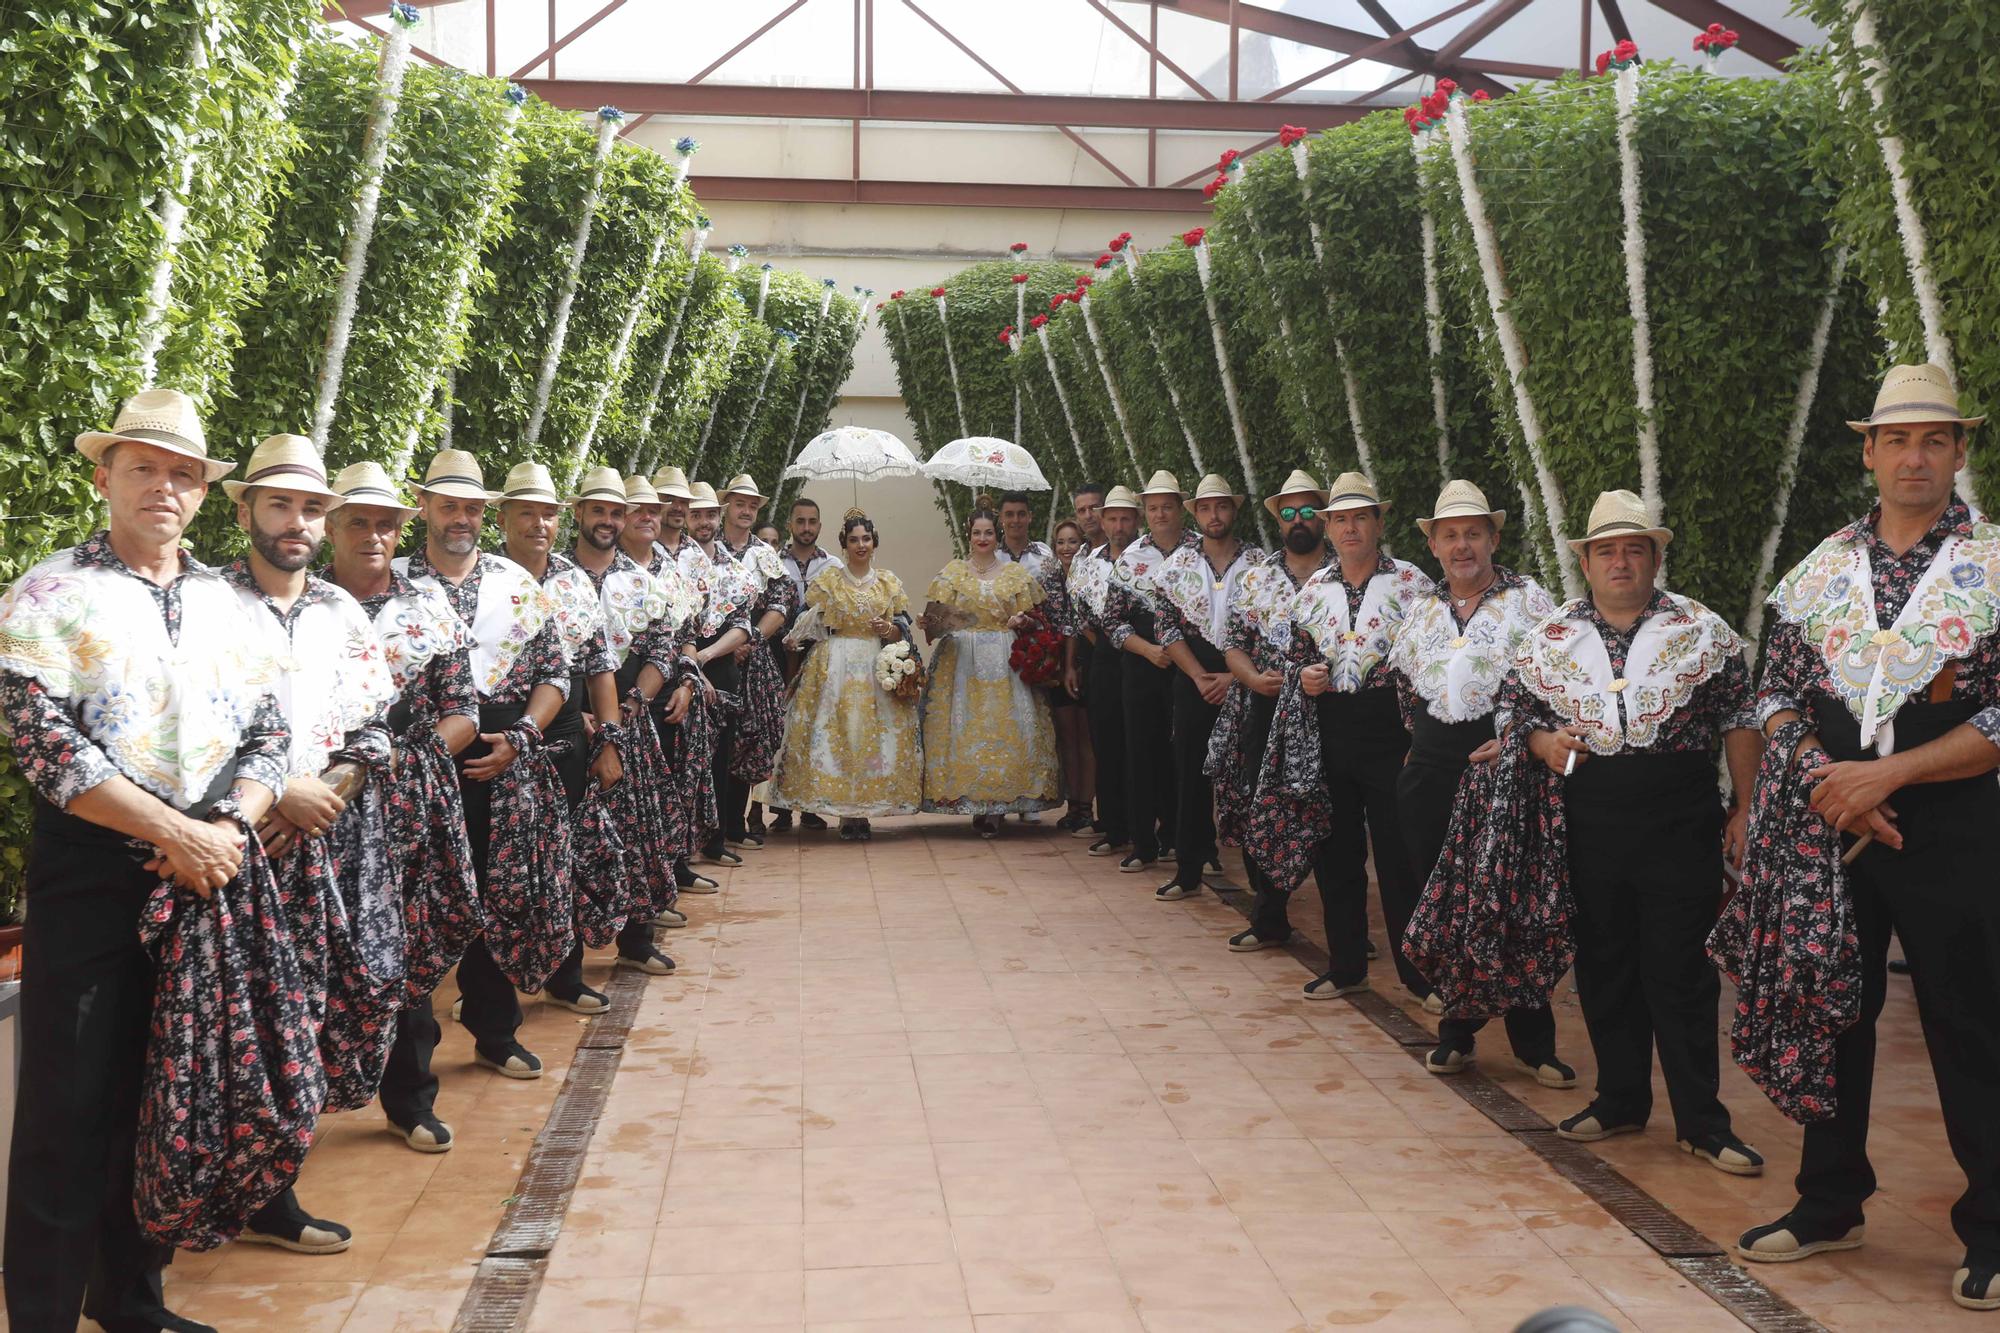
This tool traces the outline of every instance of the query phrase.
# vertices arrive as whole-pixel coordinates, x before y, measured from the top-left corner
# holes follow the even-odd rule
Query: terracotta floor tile
[[[789,1325],[796,1327],[804,1321],[804,1272],[765,1272],[748,1281],[741,1274],[651,1275],[645,1278],[638,1327],[645,1329],[697,1329],[736,1330],[762,1325]]]
[[[652,1232],[652,1244],[645,1271],[650,1276],[680,1276],[718,1274],[780,1273],[802,1271],[803,1226],[797,1224],[664,1226]]]
[[[957,1262],[901,1266],[812,1270],[805,1275],[805,1309],[809,1323],[959,1315],[968,1314],[965,1283]]]
[[[1118,1271],[1107,1257],[965,1260],[963,1270],[969,1302],[974,1313],[1054,1313],[1093,1310],[1128,1311],[1129,1299]]]

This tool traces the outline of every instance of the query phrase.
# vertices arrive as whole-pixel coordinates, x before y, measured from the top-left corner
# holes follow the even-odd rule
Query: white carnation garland
[[[1639,165],[1635,139],[1640,66],[1634,61],[1617,70],[1615,81],[1623,222],[1623,253],[1632,327],[1635,402],[1639,411],[1638,444],[1642,500],[1656,521],[1664,513],[1659,474],[1657,410],[1647,296],[1645,243],[1642,223]],[[1664,559],[1660,575],[1664,584]]]
[[[1046,324],[1035,330],[1068,428],[1073,449],[1080,469],[1079,475],[1086,475],[1088,471],[1067,393],[1062,383],[1049,341]]]
[[[1142,471],[1124,402],[1110,369],[1108,357],[1104,353],[1099,332],[1090,307],[1090,290],[1085,287],[1076,303],[1082,311],[1088,337],[1096,363],[1113,406],[1115,415],[1135,476],[1141,475]]]
[[[747,460],[749,451],[754,441],[757,420],[781,346],[795,346],[797,334],[788,329],[778,329],[775,334],[737,446],[736,459],[725,469],[733,473],[741,463]]]
[[[1850,256],[1849,248],[1843,246],[1834,257],[1826,295],[1810,343],[1807,367],[1800,378],[1778,476],[1776,507],[1761,550],[1758,570],[1746,614],[1744,636],[1753,654],[1760,639],[1765,610],[1765,600],[1788,519],[1789,507],[1797,479],[1799,461]]]
[[[727,387],[726,375],[722,383],[718,385],[711,399],[711,405],[688,474],[691,478],[699,472]],[[741,341],[741,328],[732,327],[726,333],[720,359],[725,368],[730,364]]]
[[[1446,117],[1446,140],[1450,149],[1460,189],[1462,204],[1474,239],[1487,296],[1524,441],[1541,493],[1543,514],[1566,598],[1580,595],[1581,587],[1573,557],[1561,535],[1567,523],[1561,494],[1544,456],[1542,427],[1525,382],[1527,359],[1518,331],[1506,306],[1509,297],[1498,253],[1497,241],[1475,174],[1469,146],[1469,130],[1462,96],[1452,95]]]
[[[1417,197],[1421,231],[1425,292],[1425,322],[1434,419],[1437,429],[1437,449],[1440,484],[1451,479],[1448,402],[1443,374],[1443,323],[1438,266],[1436,224],[1423,195],[1420,182]],[[1421,170],[1423,152],[1433,132],[1426,130],[1412,136],[1412,152]]]
[[[1343,393],[1361,470],[1372,480],[1375,476],[1372,458],[1372,448],[1362,421],[1357,385],[1342,339],[1335,333],[1334,348],[1342,379]],[[1295,175],[1299,182],[1316,261],[1323,270],[1325,262],[1323,237],[1312,214],[1306,141],[1300,140],[1290,144],[1290,155]],[[1281,331],[1288,344],[1292,338],[1280,305]],[[1329,288],[1325,297],[1330,319],[1335,315],[1334,299]],[[1327,455],[1329,470],[1333,464],[1322,443],[1321,452]],[[1265,262],[1259,252],[1260,266]],[[1253,215],[1251,225],[1254,233],[1255,224]]]
[[[960,437],[970,435],[950,333],[947,315],[947,297],[938,293],[934,298],[941,327],[941,338],[947,357],[948,368],[957,412]]]
[[[1278,289],[1264,252],[1254,209],[1247,194],[1244,199],[1246,220],[1249,228],[1249,247],[1252,251],[1276,312],[1290,380],[1297,394],[1313,445],[1327,470],[1328,482],[1332,479],[1333,459],[1319,431],[1318,420],[1305,386],[1305,371],[1299,361],[1299,350],[1284,306],[1283,293]],[[1319,249],[1317,229],[1315,224],[1312,229],[1317,253]],[[1351,395],[1352,382],[1349,374],[1349,390]],[[1350,396],[1350,413],[1354,405]]]
[[[761,264],[758,294],[753,314],[755,318],[762,321],[768,298],[774,264],[768,262]]]
[[[666,246],[667,233],[662,229],[651,247],[644,271],[644,276],[622,322],[601,382],[594,397],[587,422],[574,451],[569,480],[580,476],[589,455],[599,426],[613,390],[623,382],[621,373],[638,322],[653,293],[653,287]]]
[[[605,168],[622,114],[615,107],[600,107],[591,179],[583,201],[582,214],[572,239],[571,251],[565,277],[554,309],[542,363],[538,374],[525,441],[530,450],[538,443],[558,367],[599,200]]]
[[[1207,468],[1195,436],[1187,423],[1178,392],[1169,370],[1162,346],[1141,301],[1134,302],[1138,320],[1146,327],[1148,339],[1163,383],[1174,411],[1176,423],[1182,431],[1189,455],[1198,473],[1206,475]],[[1137,246],[1128,241],[1120,253],[1136,295],[1140,277],[1139,266],[1140,255]]]
[[[628,464],[628,472],[640,471],[639,450],[648,439],[666,377],[696,281],[700,256],[710,232],[709,221],[704,215],[699,220],[687,247],[689,266],[687,279],[669,322],[662,353],[646,394],[646,406],[637,430],[634,449]]]
[[[152,387],[157,368],[157,357],[167,334],[167,314],[178,247],[185,232],[188,198],[192,190],[199,144],[198,136],[190,136],[183,144],[175,184],[162,187],[158,210],[162,238],[147,291],[136,323],[141,387]],[[188,60],[191,75],[199,82],[208,69],[208,44],[215,36],[213,19],[209,24],[197,25],[191,42]]]
[[[822,303],[808,338],[816,340],[822,335],[834,295],[835,283],[833,279],[822,279]],[[787,436],[787,450],[796,440],[811,385],[810,375],[800,373],[800,387],[793,421]]]
[[[409,26],[417,19],[413,8],[392,5],[393,21],[383,41],[374,104],[361,149],[360,184],[341,259],[342,270],[333,315],[327,332],[318,379],[318,392],[310,432],[314,445],[323,455],[333,421],[362,281],[366,270],[369,244],[378,214],[382,178],[409,60]]]
[[[1262,491],[1249,455],[1247,427],[1243,417],[1233,373],[1227,353],[1224,333],[1210,279],[1211,256],[1204,234],[1193,248],[1221,382],[1247,491],[1254,495]],[[1270,523],[1259,506],[1259,513],[1268,538]]]

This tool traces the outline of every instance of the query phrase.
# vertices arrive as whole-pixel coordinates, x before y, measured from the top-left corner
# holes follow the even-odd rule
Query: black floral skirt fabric
[[[312,1139],[326,1090],[307,990],[272,867],[255,837],[248,838],[239,875],[205,900],[163,881],[148,900],[138,928],[158,967],[138,1128],[134,1205],[142,1231],[157,1242],[197,1251],[211,1249],[238,1234],[247,1218],[294,1182]]]
[[[1218,845],[1250,846],[1251,818],[1256,801],[1263,751],[1268,739],[1268,727],[1259,728],[1254,714],[1256,695],[1238,682],[1231,687],[1211,732],[1203,773],[1211,779]],[[1249,653],[1253,667],[1258,671],[1285,671],[1285,663],[1278,651],[1259,635]]]
[[[621,915],[651,915],[677,901],[674,872],[674,812],[678,803],[654,713],[635,692],[627,702],[630,720],[615,738],[626,778],[615,791],[618,824],[625,848],[625,900]]]
[[[771,778],[783,737],[785,710],[784,683],[774,657],[762,644],[755,642],[741,667],[739,682],[741,713],[737,720],[738,729],[730,760],[730,775],[745,784],[755,785]]]
[[[398,872],[405,941],[404,995],[412,1003],[429,995],[485,926],[455,760],[431,721],[419,721],[399,739],[396,773],[385,789],[387,837]]]
[[[1738,989],[1729,1031],[1735,1062],[1788,1118],[1803,1124],[1832,1117],[1836,1113],[1835,1040],[1860,1017],[1862,983],[1859,947],[1837,833],[1811,809],[1809,800],[1828,755],[1815,749],[1794,760],[1794,751],[1808,731],[1808,723],[1798,719],[1781,726],[1765,747],[1753,793],[1742,884],[1725,908],[1709,939],[1709,956]]]
[[[533,722],[524,716],[504,733],[517,752],[517,758],[493,783],[484,916],[486,944],[501,972],[522,992],[538,992],[574,945],[575,930],[572,835],[565,791],[550,748]]]
[[[621,810],[636,779],[628,766],[619,782],[607,790],[592,775],[572,815],[574,857],[572,866],[576,933],[587,947],[600,947],[612,940],[628,918],[631,898],[627,864],[631,849],[624,837]],[[615,746],[622,753],[628,746],[618,744],[623,727],[600,726],[592,740],[590,754],[593,765],[605,746]]]
[[[717,794],[713,782],[713,760],[726,707],[735,704],[734,696],[718,690],[714,702],[705,699],[698,674],[690,674],[695,684],[690,705],[680,723],[665,728],[661,735],[669,798],[662,806],[667,825],[669,852],[677,859],[698,855],[706,831],[719,826]]]
[[[1253,795],[1243,815],[1243,842],[1278,891],[1290,893],[1311,873],[1313,850],[1333,829],[1332,803],[1323,779],[1321,745],[1315,701],[1304,694],[1299,677],[1308,659],[1297,656],[1285,665],[1285,681],[1278,696]]]
[[[370,766],[368,779],[334,824],[326,840],[333,867],[334,892],[328,899],[329,958],[327,1007],[320,1046],[328,1080],[327,1110],[346,1110],[366,1105],[378,1090],[395,1032],[394,1015],[403,1003],[405,991],[406,936],[399,870],[391,853],[385,791],[391,770],[386,763]]]
[[[1461,779],[1445,843],[1404,936],[1403,955],[1437,988],[1451,1017],[1497,1016],[1511,1008],[1544,1006],[1574,957],[1566,818],[1559,778],[1527,750],[1528,728],[1516,726],[1503,739],[1498,759],[1470,766]]]

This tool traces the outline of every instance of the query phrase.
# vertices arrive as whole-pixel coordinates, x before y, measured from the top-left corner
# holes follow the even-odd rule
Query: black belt
[[[1424,707],[1419,706],[1414,715],[1411,732],[1410,759],[1412,763],[1423,763],[1445,768],[1463,768],[1468,764],[1471,753],[1496,735],[1493,715],[1489,713],[1467,721],[1450,723],[1439,720]]]
[[[1583,756],[1564,784],[1565,800],[1572,810],[1590,806],[1600,814],[1611,808],[1640,822],[1649,814],[1673,813],[1719,804],[1718,773],[1714,756],[1705,750],[1656,753],[1638,749],[1610,756],[1597,755]]]

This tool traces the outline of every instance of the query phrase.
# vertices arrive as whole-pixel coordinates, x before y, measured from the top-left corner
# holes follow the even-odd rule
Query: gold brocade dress
[[[808,653],[785,717],[784,736],[766,801],[770,807],[854,818],[871,818],[916,812],[921,800],[922,761],[916,702],[896,699],[877,684],[874,665],[883,645],[868,625],[872,619],[908,614],[908,598],[895,574],[878,570],[858,585],[839,563],[816,574],[806,590],[806,605],[817,610],[829,637]]]
[[[1048,810],[1062,804],[1053,725],[1044,694],[1024,683],[1008,664],[1015,637],[1008,620],[1044,601],[1044,589],[1020,564],[1004,563],[992,578],[981,580],[964,560],[952,560],[931,584],[926,599],[949,610],[954,625],[934,651],[924,701],[923,810],[980,816]]]

